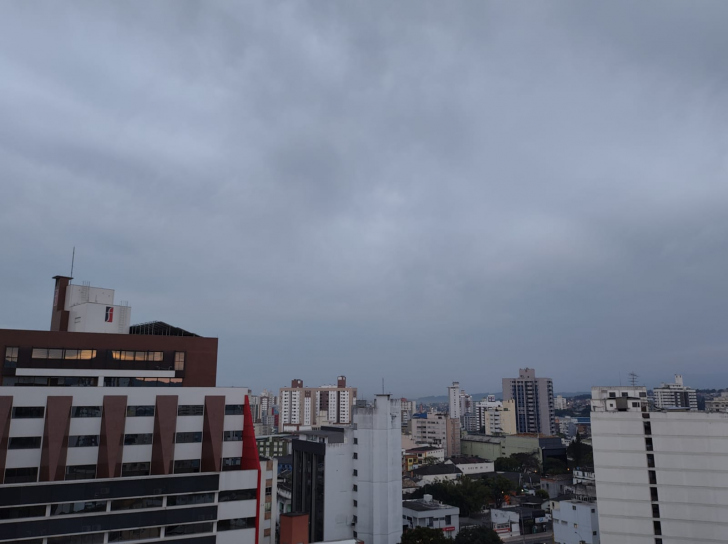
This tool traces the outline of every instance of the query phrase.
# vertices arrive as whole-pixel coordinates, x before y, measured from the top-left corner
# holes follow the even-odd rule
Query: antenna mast
[[[73,278],[73,272],[75,257],[75,245],[73,248],[72,257],[72,261],[70,277]]]
[[[636,386],[637,378],[639,377],[636,373],[632,372],[630,374],[629,372],[629,377],[631,386],[634,387]]]

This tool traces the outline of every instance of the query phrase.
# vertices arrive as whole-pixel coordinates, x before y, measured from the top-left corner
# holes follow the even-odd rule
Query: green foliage
[[[448,544],[451,542],[449,538],[445,536],[442,530],[425,527],[418,527],[405,531],[402,535],[401,544]]]
[[[432,495],[435,500],[459,508],[461,517],[480,512],[488,503],[494,503],[498,506],[502,505],[506,495],[513,489],[512,483],[502,475],[492,479],[473,479],[466,477],[456,480],[448,480],[425,485],[412,494],[412,498],[421,498],[426,494]]]
[[[511,456],[512,457],[500,457],[495,460],[494,465],[495,470],[501,472],[520,472],[521,468],[521,463],[515,459]]]
[[[496,532],[489,528],[481,526],[476,527],[468,527],[459,531],[459,532],[455,539],[455,544],[502,544],[502,541]]]
[[[547,490],[543,489],[538,489],[535,493],[537,497],[542,499],[545,500],[549,499],[549,494]]]
[[[544,473],[548,475],[564,474],[568,472],[567,464],[556,458],[547,458],[544,462]]]
[[[576,467],[580,466],[593,465],[593,453],[592,446],[591,446],[582,442],[581,436],[577,433],[574,441],[571,442],[567,448],[567,455],[571,462],[572,466]]]

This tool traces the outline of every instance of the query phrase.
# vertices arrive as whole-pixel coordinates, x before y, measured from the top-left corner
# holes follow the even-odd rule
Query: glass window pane
[[[47,359],[48,357],[48,350],[44,348],[33,348],[32,353],[32,358],[35,359]]]
[[[79,350],[67,349],[64,352],[64,359],[70,359],[74,360],[79,358]]]
[[[48,352],[48,358],[51,359],[62,359],[63,357],[63,350],[61,349],[49,349]]]

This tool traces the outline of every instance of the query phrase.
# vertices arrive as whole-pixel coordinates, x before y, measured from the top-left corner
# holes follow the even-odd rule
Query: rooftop
[[[129,329],[129,334],[140,335],[179,336],[199,337],[199,335],[171,325],[161,321],[153,321],[140,324],[131,325]]]
[[[450,464],[435,464],[437,465],[423,466],[414,470],[413,469],[413,474],[420,476],[436,475],[453,474],[462,474],[462,472],[456,465]]]
[[[438,502],[438,501],[422,499],[415,499],[411,500],[404,500],[402,503],[402,507],[415,511],[427,511],[445,509],[451,509],[456,507]]]

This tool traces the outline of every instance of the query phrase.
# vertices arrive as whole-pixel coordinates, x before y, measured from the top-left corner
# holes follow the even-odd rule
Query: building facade
[[[656,409],[666,409],[679,408],[697,411],[698,407],[696,390],[685,386],[683,382],[683,376],[675,374],[675,383],[663,383],[657,388],[653,388],[653,394],[654,404]]]
[[[516,421],[516,417],[515,400],[513,399],[504,402],[496,401],[494,396],[490,395],[487,400],[481,401],[475,404],[477,418],[478,430],[483,430],[485,435],[517,434]]]
[[[300,432],[300,439],[293,442],[293,460],[292,511],[308,513],[310,518],[310,542],[356,538],[372,544],[398,544],[402,531],[402,498],[400,409],[399,400],[392,400],[389,395],[377,395],[372,405],[355,407],[354,425],[342,428],[326,427],[319,430]]]
[[[338,376],[336,385],[326,385],[316,388],[305,388],[301,379],[292,380],[291,387],[287,388],[281,388],[279,394],[279,432],[287,432],[310,429],[324,425],[351,425],[351,416],[353,407],[356,403],[357,388],[347,387],[345,376]]]
[[[728,463],[728,449],[725,438],[728,434],[728,420],[721,414],[688,411],[648,411],[645,388],[597,387],[592,389],[592,437],[596,486],[599,505],[599,522],[602,544],[632,543],[637,544],[676,544],[725,542],[725,520],[728,515],[728,477],[724,470]]]
[[[597,502],[583,502],[576,500],[552,500],[551,505],[554,539],[554,544],[600,544],[599,525],[597,507]]]
[[[402,520],[403,526],[407,529],[413,529],[419,527],[424,527],[442,530],[444,535],[450,539],[454,539],[459,531],[459,508],[433,500],[432,495],[426,494],[422,499],[406,500],[402,502]]]
[[[549,435],[556,435],[553,387],[553,381],[549,378],[536,378],[534,369],[527,368],[519,370],[519,378],[504,378],[502,382],[504,403],[510,400],[515,400],[516,418],[516,425],[518,433],[539,433]]]

